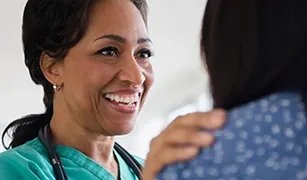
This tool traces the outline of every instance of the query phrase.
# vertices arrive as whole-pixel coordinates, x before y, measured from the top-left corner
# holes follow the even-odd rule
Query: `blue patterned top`
[[[195,180],[205,179],[212,180],[300,180],[307,179],[307,144],[306,115],[301,96],[295,93],[276,93],[229,111],[227,118],[227,123],[223,129],[214,133],[217,139],[214,145],[210,148],[202,149],[196,158],[187,162],[177,163],[170,165],[163,169],[157,177],[157,180],[184,180],[188,179]]]

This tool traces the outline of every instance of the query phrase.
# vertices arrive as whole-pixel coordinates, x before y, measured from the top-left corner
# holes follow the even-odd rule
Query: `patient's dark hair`
[[[52,58],[60,60],[64,58],[69,50],[79,42],[86,32],[89,21],[89,15],[91,8],[98,0],[28,0],[24,9],[22,29],[22,38],[23,42],[25,63],[32,79],[35,83],[43,86],[44,92],[44,96],[43,101],[45,105],[46,109],[45,113],[30,115],[23,117],[14,121],[7,126],[2,135],[2,143],[6,149],[13,148],[37,137],[39,129],[49,123],[53,114],[53,100],[54,92],[52,86],[45,77],[40,67],[40,55],[44,52]],[[130,0],[140,12],[146,25],[147,25],[147,13],[148,9],[146,0]],[[13,139],[7,147],[5,144],[4,139],[6,134]]]
[[[214,107],[229,109],[247,102],[278,91],[284,91],[293,90],[306,92],[307,86],[307,0],[301,0],[290,1],[286,0],[237,0],[233,1],[225,0],[208,0],[203,22],[201,34],[201,50],[203,57],[204,63],[207,67],[211,83],[211,90],[213,97]]]

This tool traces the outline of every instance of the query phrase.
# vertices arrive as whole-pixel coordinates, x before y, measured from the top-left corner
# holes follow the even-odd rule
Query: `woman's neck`
[[[71,147],[81,152],[102,166],[110,172],[113,176],[118,177],[118,164],[113,152],[114,141],[114,137],[110,136],[106,136],[93,132],[91,132],[74,121],[69,118],[58,117],[55,115],[51,118],[50,126],[54,143],[66,146]]]

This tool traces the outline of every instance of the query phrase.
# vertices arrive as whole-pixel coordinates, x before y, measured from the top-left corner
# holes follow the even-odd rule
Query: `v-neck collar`
[[[60,145],[56,145],[56,150],[60,156],[68,159],[74,162],[81,167],[88,170],[89,171],[94,175],[98,177],[99,179],[104,180],[117,180],[117,178],[115,177],[108,171],[102,166],[81,152],[73,148],[65,146]],[[121,175],[120,169],[119,172]],[[121,158],[115,157],[119,159]]]
[[[73,162],[78,166],[85,169],[98,178],[98,179],[103,180],[117,180],[117,178],[115,177],[108,171],[102,166],[81,152],[73,148],[67,146],[59,145],[55,145],[55,149],[56,151],[59,155],[61,159],[63,158],[68,159]],[[119,174],[120,180],[128,180],[135,179],[135,176],[136,177],[134,173],[115,149],[113,149],[113,152],[117,160],[119,169]],[[39,149],[39,150],[47,153],[45,148],[37,137],[35,139],[27,143],[30,144],[28,145],[34,146]]]

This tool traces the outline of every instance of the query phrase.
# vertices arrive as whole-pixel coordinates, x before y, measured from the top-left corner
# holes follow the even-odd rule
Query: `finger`
[[[173,146],[168,148],[167,148],[163,151],[159,153],[161,156],[161,160],[163,164],[164,165],[172,163],[181,161],[188,160],[196,156],[200,149],[199,147],[191,146],[181,147],[177,147]]]
[[[209,129],[213,129],[220,128],[224,125],[226,118],[226,114],[224,110],[221,110],[217,109],[219,110],[215,110],[208,112],[197,112],[188,114],[184,116],[181,116],[174,120],[174,126],[187,126],[196,128]]]
[[[214,141],[214,137],[211,133],[204,131],[197,130],[193,128],[179,128],[178,126],[178,128],[163,132],[165,133],[161,135],[157,141],[159,141],[159,140],[164,142],[164,144],[177,145],[193,145],[201,147],[207,147],[211,145]]]

